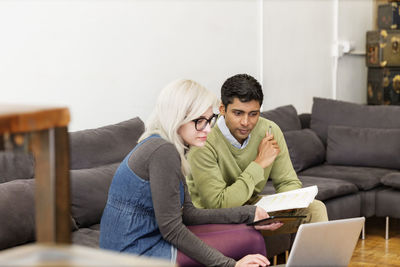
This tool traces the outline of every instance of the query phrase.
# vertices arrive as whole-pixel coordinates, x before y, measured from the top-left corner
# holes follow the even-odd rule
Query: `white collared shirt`
[[[235,147],[239,149],[242,149],[246,147],[249,142],[251,135],[250,133],[249,135],[243,143],[243,145],[239,143],[236,139],[231,133],[225,122],[224,116],[220,116],[218,119],[217,124],[220,130],[226,139]]]

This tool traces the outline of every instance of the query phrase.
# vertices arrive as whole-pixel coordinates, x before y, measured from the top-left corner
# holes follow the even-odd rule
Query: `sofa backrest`
[[[326,158],[328,164],[373,167],[396,169],[400,169],[400,106],[371,106],[335,100],[319,98],[314,98],[311,117],[311,129],[317,133],[326,146]]]
[[[327,163],[335,165],[347,165],[356,166],[375,167],[393,169],[400,169],[400,129],[388,129],[366,128],[339,126],[332,126],[334,125],[328,127],[327,152]]]
[[[69,133],[70,149],[70,169],[74,170],[91,168],[118,162],[120,162],[131,149],[137,144],[137,140],[144,131],[144,123],[140,118],[136,117],[119,123],[98,128],[79,131]],[[34,177],[34,156],[30,153],[25,153],[21,151],[0,151],[0,184],[6,182],[18,179],[28,179]]]
[[[301,128],[303,129],[310,128],[311,117],[311,113],[303,113],[298,115],[301,123]]]
[[[144,131],[144,122],[139,118],[138,117],[115,124],[93,129],[88,129],[70,133],[70,154],[71,158],[70,167],[71,170],[84,169],[96,167],[112,163],[120,162],[137,143],[138,139]]]
[[[301,128],[301,123],[296,110],[293,105],[285,105],[287,106],[283,106],[270,110],[261,112],[260,116],[276,123],[280,128],[283,132],[293,130],[300,130]]]
[[[400,106],[375,106],[358,104],[342,101],[314,97],[311,116],[311,123],[310,128],[315,131],[322,141],[326,144],[328,132],[328,126],[332,125],[341,126],[346,126],[364,128],[370,128],[391,129],[400,128]]]
[[[33,178],[34,174],[34,159],[32,155],[27,153],[22,152],[4,151],[0,151],[0,184],[10,181],[18,179],[26,179]]]

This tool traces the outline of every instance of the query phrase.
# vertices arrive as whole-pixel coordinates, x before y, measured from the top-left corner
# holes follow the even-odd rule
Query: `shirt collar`
[[[250,133],[249,135],[243,143],[243,145],[239,143],[236,139],[231,133],[225,122],[224,116],[220,116],[218,119],[217,124],[221,132],[228,141],[235,147],[239,149],[244,149],[247,145],[249,142],[251,135]]]

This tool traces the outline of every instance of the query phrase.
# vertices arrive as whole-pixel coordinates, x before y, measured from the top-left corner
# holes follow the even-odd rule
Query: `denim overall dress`
[[[128,165],[128,161],[131,155],[140,146],[151,138],[162,138],[157,135],[152,135],[141,142],[127,155],[116,171],[109,190],[107,203],[102,216],[100,227],[100,247],[116,251],[169,259],[175,263],[177,250],[173,245],[162,238],[155,216],[150,186],[150,182],[141,178],[133,172]],[[184,199],[184,190],[182,182],[180,180],[180,200],[182,206]]]

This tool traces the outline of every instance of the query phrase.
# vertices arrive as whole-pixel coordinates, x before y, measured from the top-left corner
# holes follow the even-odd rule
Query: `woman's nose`
[[[210,123],[207,123],[205,129],[204,127],[203,132],[206,132],[208,134],[210,131],[211,133],[211,127]]]

